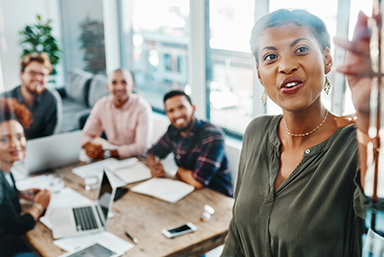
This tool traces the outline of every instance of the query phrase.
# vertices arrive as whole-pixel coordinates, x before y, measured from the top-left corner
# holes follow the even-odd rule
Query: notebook
[[[28,140],[26,146],[26,158],[20,162],[14,164],[12,171],[25,173],[26,174],[31,174],[78,162],[78,158],[81,147],[81,130],[71,132],[63,133],[35,139]]]
[[[96,232],[105,230],[109,211],[111,209],[116,188],[112,184],[108,176],[104,170],[103,172],[101,183],[99,188],[97,200],[93,204],[80,206],[51,209],[50,218],[52,225],[52,231],[54,239],[70,236]]]
[[[194,191],[195,188],[191,185],[188,184],[181,181],[165,178],[153,178],[135,186],[130,189],[134,192],[143,194],[151,196],[171,203],[175,203]]]

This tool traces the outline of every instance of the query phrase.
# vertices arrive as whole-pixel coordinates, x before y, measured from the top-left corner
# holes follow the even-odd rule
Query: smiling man
[[[153,177],[160,177],[164,176],[164,170],[160,160],[166,157],[170,152],[174,152],[176,164],[178,165],[177,176],[183,181],[193,186],[197,189],[208,187],[214,190],[229,196],[233,196],[233,190],[228,162],[225,152],[224,134],[222,130],[206,121],[196,119],[194,115],[195,111],[195,107],[192,103],[190,98],[184,91],[174,90],[166,94],[164,98],[165,111],[171,123],[167,131],[163,136],[147,153],[147,163],[150,168]]]
[[[4,97],[16,98],[18,102],[26,106],[32,114],[33,121],[31,124],[29,129],[25,129],[25,134],[27,139],[31,139],[41,137],[52,135],[57,123],[57,105],[55,96],[45,87],[49,80],[49,74],[54,70],[47,54],[43,52],[44,53],[33,53],[23,57],[20,63],[20,78],[22,82],[21,85],[3,94]]]
[[[118,69],[109,74],[107,88],[110,94],[98,100],[92,110],[83,129],[82,142],[82,146],[85,150],[87,155],[93,159],[115,157],[127,158],[127,157],[144,155],[149,147],[149,136],[150,117],[152,112],[151,107],[147,101],[141,97],[132,93],[134,85],[133,77],[130,71],[123,69]],[[104,130],[109,143],[119,147],[115,150],[104,150],[101,145],[92,143],[92,140],[101,135]]]

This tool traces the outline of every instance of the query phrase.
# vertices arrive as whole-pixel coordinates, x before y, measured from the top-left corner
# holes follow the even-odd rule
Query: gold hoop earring
[[[265,107],[267,99],[267,95],[265,91],[265,88],[262,94],[261,99],[263,106],[264,107]]]
[[[326,75],[325,77],[324,90],[327,96],[329,94],[331,87],[331,85]]]

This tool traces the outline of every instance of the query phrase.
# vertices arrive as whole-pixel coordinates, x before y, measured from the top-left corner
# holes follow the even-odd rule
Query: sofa
[[[109,94],[106,87],[107,83],[107,76],[99,74],[94,74],[75,68],[68,72],[66,84],[61,88],[57,88],[62,100],[62,118],[59,131],[61,133],[80,129],[79,122],[80,117],[87,113],[89,113],[97,100],[104,96]]]

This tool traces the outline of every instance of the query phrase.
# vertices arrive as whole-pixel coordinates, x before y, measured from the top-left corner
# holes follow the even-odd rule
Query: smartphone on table
[[[177,227],[166,229],[162,229],[162,233],[167,237],[169,238],[173,238],[178,236],[193,232],[197,230],[197,227],[193,224],[189,222],[185,224]]]

